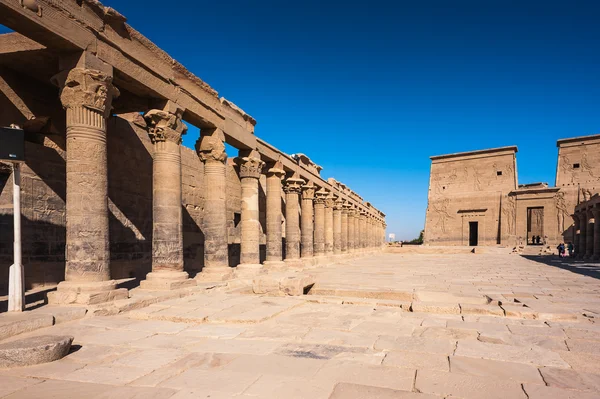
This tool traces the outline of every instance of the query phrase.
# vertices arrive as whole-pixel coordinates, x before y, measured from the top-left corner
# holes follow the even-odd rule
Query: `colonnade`
[[[574,243],[576,257],[585,260],[600,260],[600,201],[596,200],[583,203],[577,206],[574,214],[572,215],[574,220]]]
[[[202,229],[204,236],[204,265],[199,279],[220,280],[256,274],[266,267],[298,267],[327,257],[365,252],[382,246],[385,242],[385,223],[378,211],[335,190],[328,183],[320,186],[310,179],[278,162],[266,162],[258,150],[242,149],[235,161],[241,182],[240,265],[230,268],[228,252],[227,197],[225,134],[220,128],[201,128],[201,136],[196,145],[197,155],[204,164],[204,215]],[[110,273],[110,255],[107,162],[107,120],[111,113],[112,101],[119,96],[119,91],[113,84],[113,68],[85,53],[74,66],[56,75],[52,80],[61,90],[60,99],[66,111],[66,277],[49,296],[50,303],[73,303],[92,304],[128,297],[127,290],[118,288]],[[152,270],[140,286],[147,289],[175,289],[197,284],[184,270],[182,215],[181,142],[187,128],[182,119],[186,110],[173,102],[164,100],[160,108],[147,110],[142,114],[153,146],[153,199]],[[261,229],[259,217],[259,180],[264,173],[266,178],[266,260],[262,266],[260,255]],[[282,214],[285,214],[285,253],[283,249]],[[282,209],[282,189],[285,194],[285,209]]]

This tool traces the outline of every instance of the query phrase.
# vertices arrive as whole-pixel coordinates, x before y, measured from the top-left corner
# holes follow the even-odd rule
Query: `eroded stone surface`
[[[17,340],[6,343],[0,344],[0,368],[18,367],[51,362],[63,358],[69,351],[73,338],[72,336],[64,336],[42,335]]]

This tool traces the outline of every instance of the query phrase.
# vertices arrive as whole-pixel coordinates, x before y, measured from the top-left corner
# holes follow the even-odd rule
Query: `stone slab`
[[[30,312],[24,312],[20,313],[8,313],[0,314],[0,341],[16,335],[46,327],[52,326],[54,322],[54,317],[50,314],[34,314]]]
[[[391,389],[371,386],[348,383],[338,383],[335,387],[329,399],[399,399],[439,399],[438,396]]]
[[[1,344],[0,345],[0,368],[19,367],[51,362],[63,358],[69,352],[73,338],[72,336],[64,336],[40,335],[21,339]]]

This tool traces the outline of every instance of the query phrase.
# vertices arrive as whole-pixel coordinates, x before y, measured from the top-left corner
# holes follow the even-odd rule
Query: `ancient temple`
[[[341,182],[321,177],[321,168],[304,154],[288,155],[258,137],[255,120],[126,23],[126,17],[97,1],[64,0],[47,3],[0,1],[0,23],[16,31],[0,37],[0,126],[19,125],[26,132],[26,153],[22,189],[24,259],[27,288],[58,285],[58,290],[48,295],[52,303],[95,303],[127,297],[127,290],[118,286],[121,279],[134,278],[141,281],[141,289],[176,289],[196,284],[197,280],[221,280],[260,273],[266,268],[283,268],[330,261],[334,256],[356,254],[381,247],[385,241],[385,215]],[[0,164],[0,288],[5,291],[9,266],[12,262],[12,202],[10,165]],[[201,130],[194,150],[181,146],[189,125]],[[225,143],[238,149],[233,160],[227,156]]]
[[[600,244],[594,246],[593,236],[595,221],[596,198],[600,189],[600,134],[557,140],[558,154],[555,185],[551,186],[545,183],[519,184],[516,159],[517,147],[513,146],[437,156],[432,157],[425,230],[425,244],[430,245],[509,246],[542,245],[555,247],[560,242],[579,244],[581,237],[585,237],[580,241],[591,243],[586,247],[583,243],[579,252],[582,257],[587,250],[589,256],[600,255]],[[595,239],[600,242],[600,233]]]

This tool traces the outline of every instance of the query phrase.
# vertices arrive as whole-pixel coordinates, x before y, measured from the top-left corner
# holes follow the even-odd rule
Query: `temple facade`
[[[600,190],[600,134],[557,140],[558,154],[555,185],[551,186],[545,183],[519,184],[516,159],[517,146],[506,147],[430,157],[432,160],[425,227],[425,245],[483,246],[513,246],[538,245],[555,246],[562,242],[580,245],[580,237],[594,231],[593,209],[597,206],[594,200]],[[593,237],[585,239],[591,243],[592,249],[579,250],[579,255],[584,256],[586,250],[593,257]]]

